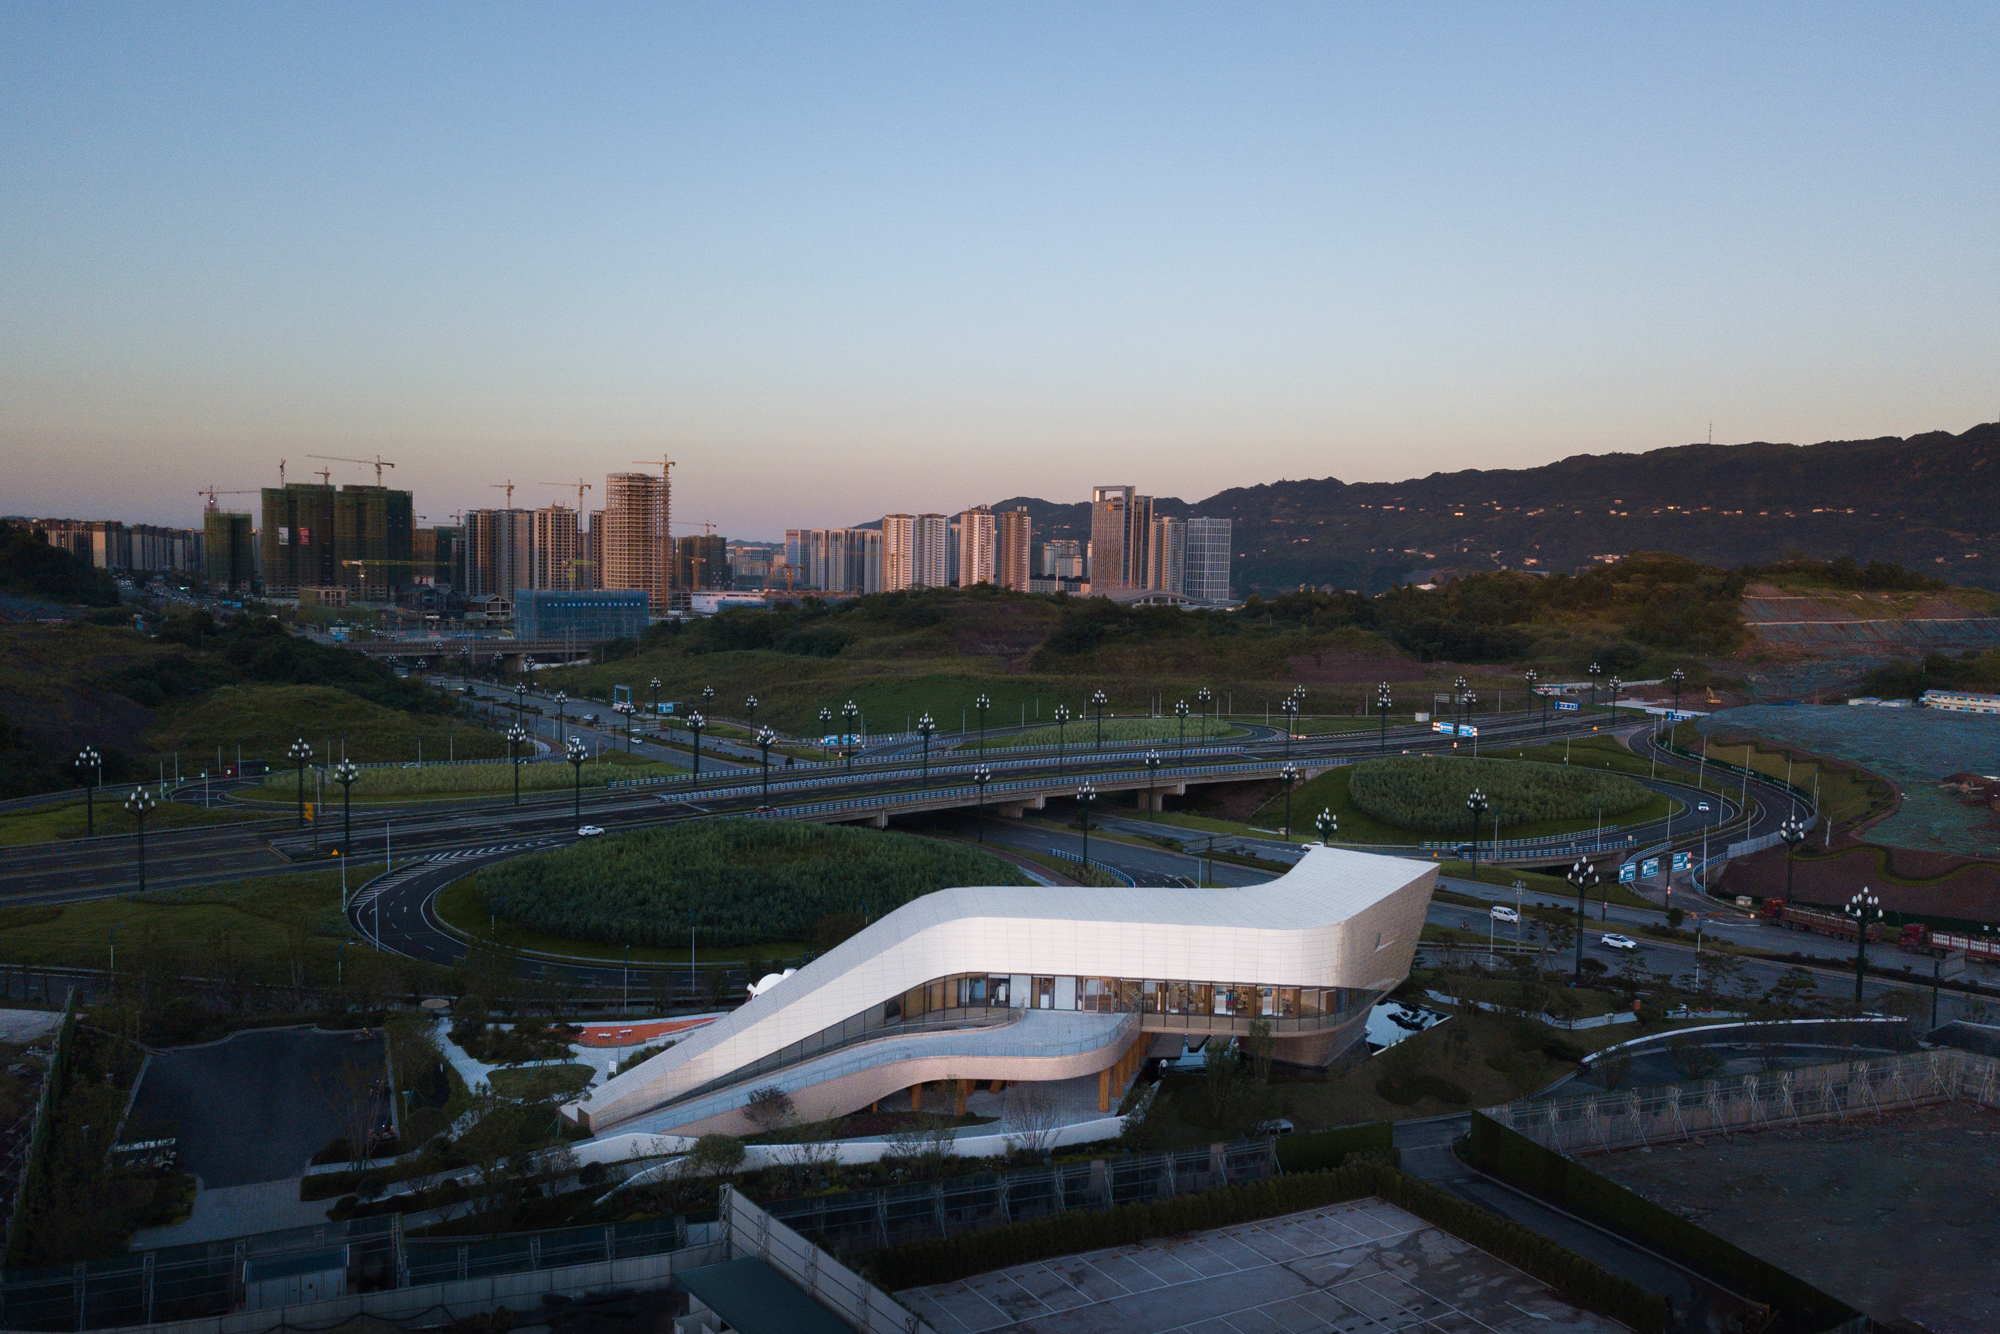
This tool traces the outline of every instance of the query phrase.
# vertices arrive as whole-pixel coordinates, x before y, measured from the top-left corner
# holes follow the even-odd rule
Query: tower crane
[[[512,510],[512,495],[516,485],[510,480],[504,483],[488,484],[493,489],[504,489],[506,493],[506,508]]]
[[[584,512],[584,493],[588,490],[593,489],[591,484],[580,478],[573,484],[578,496],[577,511],[581,516]],[[552,486],[558,486],[567,489],[571,487],[572,483],[543,483],[539,485]]]
[[[205,495],[209,498],[206,509],[212,511],[217,509],[217,502],[216,497],[221,494],[254,494],[254,491],[247,489],[223,489],[212,486],[208,488],[197,489],[196,495]]]
[[[382,486],[382,468],[395,468],[395,463],[382,459],[379,453],[372,459],[357,459],[338,456],[308,455],[309,457],[331,461],[339,461],[374,467],[376,472],[376,487]]]

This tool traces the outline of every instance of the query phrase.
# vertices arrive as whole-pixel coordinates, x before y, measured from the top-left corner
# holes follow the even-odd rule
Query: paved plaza
[[[1571,1305],[1542,1283],[1384,1201],[1368,1199],[1205,1232],[1069,1256],[897,1294],[900,1301],[942,1334],[1311,1334],[1478,1334],[1483,1331],[1614,1334],[1625,1327]]]

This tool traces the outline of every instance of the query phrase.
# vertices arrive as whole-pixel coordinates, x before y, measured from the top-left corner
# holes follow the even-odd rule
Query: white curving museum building
[[[1436,879],[1435,865],[1314,845],[1288,874],[1261,885],[1234,889],[971,887],[935,891],[896,910],[692,1036],[565,1108],[565,1114],[592,1132],[746,1133],[744,1107],[752,1090],[784,1088],[802,1118],[819,1119],[854,1112],[941,1080],[968,1087],[1097,1077],[1100,1110],[1112,1107],[1149,1054],[1177,1053],[1189,1035],[1243,1035],[1260,1017],[1270,1023],[1276,1061],[1321,1067],[1360,1040],[1370,1007],[1406,977]]]

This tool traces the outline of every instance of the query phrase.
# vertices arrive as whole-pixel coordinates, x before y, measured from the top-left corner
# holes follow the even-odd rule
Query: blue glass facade
[[[647,628],[647,594],[642,590],[610,590],[574,591],[539,589],[518,589],[515,594],[515,633],[518,640],[564,640],[591,642],[622,638],[639,638]]]

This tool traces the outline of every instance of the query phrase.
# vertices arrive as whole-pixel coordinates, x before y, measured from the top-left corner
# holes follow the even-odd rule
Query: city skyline
[[[1053,500],[1121,475],[1189,500],[1288,477],[1384,481],[1701,441],[1864,439],[1991,420],[2000,252],[2000,110],[1978,92],[2000,46],[1992,7],[1936,5],[1906,14],[1780,5],[1613,12],[1570,7],[1208,11],[1191,6],[980,11],[594,8],[573,16],[471,8],[216,11],[14,4],[1,64],[17,110],[0,136],[0,218],[10,239],[0,311],[0,430],[12,462],[0,510],[194,524],[196,487],[265,487],[313,454],[385,455],[430,519],[486,504],[491,483],[602,474],[667,450],[696,517],[734,534],[989,503],[994,460]]]

